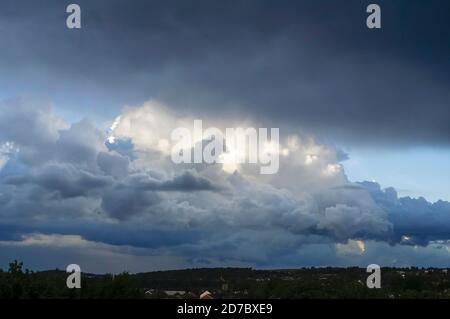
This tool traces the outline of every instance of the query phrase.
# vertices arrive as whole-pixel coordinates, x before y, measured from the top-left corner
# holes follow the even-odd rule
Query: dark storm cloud
[[[202,1],[80,1],[83,17],[83,29],[68,31],[65,27],[65,2],[50,0],[45,6],[32,1],[3,1],[0,5],[0,63],[5,83],[14,83],[15,91],[32,87],[45,92],[58,92],[80,101],[90,96],[107,101],[108,106],[96,104],[93,112],[112,112],[110,100],[114,99],[116,108],[126,103],[140,102],[154,97],[181,111],[195,108],[216,116],[248,114],[284,128],[303,129],[324,137],[360,142],[449,144],[450,140],[449,84],[450,24],[448,17],[450,5],[447,1],[375,1],[382,6],[382,30],[368,30],[365,25],[367,1]],[[22,86],[26,78],[27,87]]]
[[[307,183],[307,192],[295,193],[287,179],[285,186],[276,187],[244,173],[226,174],[215,166],[197,168],[173,167],[166,156],[157,157],[153,152],[135,151],[132,141],[117,146],[114,151],[106,142],[107,135],[86,119],[68,126],[45,104],[41,107],[26,100],[11,100],[1,104],[0,121],[12,129],[0,132],[0,151],[6,143],[18,151],[0,152],[0,158],[4,164],[0,169],[0,245],[3,251],[14,248],[27,250],[26,257],[45,246],[51,249],[71,247],[74,256],[90,247],[93,254],[129,252],[134,256],[153,256],[159,254],[184,258],[197,266],[199,261],[224,263],[235,262],[267,266],[286,264],[298,266],[299,251],[313,249],[307,247],[339,247],[346,253],[352,249],[343,246],[355,240],[376,241],[380,245],[393,245],[388,254],[377,252],[377,258],[383,258],[404,247],[415,245],[429,246],[437,244],[443,247],[450,244],[450,203],[441,201],[432,204],[423,199],[399,198],[393,188],[381,189],[379,184],[367,182],[354,184],[345,179],[336,178],[337,186],[331,186],[328,178],[323,186],[313,191],[301,168],[302,160],[296,160],[295,169],[286,172],[295,184]],[[30,137],[26,131],[12,128],[25,123],[34,134]],[[345,156],[331,150],[332,163]],[[320,183],[322,171],[319,166],[312,174]],[[307,262],[320,262],[322,251]],[[332,263],[340,262],[335,257],[330,258]],[[136,158],[124,155],[131,152]]]
[[[209,191],[215,191],[220,189],[207,179],[199,176],[192,172],[188,171],[176,176],[172,179],[161,180],[156,178],[150,174],[139,174],[129,175],[111,188],[105,190],[102,196],[102,207],[106,213],[115,218],[122,220],[133,218],[137,215],[155,214],[155,211],[167,209],[158,205],[163,203],[164,198],[160,196],[157,192],[169,192],[173,191],[184,192]]]
[[[186,192],[193,191],[216,190],[220,189],[216,186],[209,180],[200,176],[194,171],[188,171],[176,176],[172,179],[163,181],[152,178],[147,175],[140,175],[131,177],[131,185],[134,185],[141,190],[150,190],[173,191],[182,191]]]
[[[42,187],[51,192],[57,192],[63,197],[68,198],[66,197],[88,196],[89,192],[112,185],[114,179],[110,176],[95,175],[89,172],[81,170],[69,164],[51,164],[44,167],[38,172],[32,175],[11,177],[6,179],[6,183],[18,186],[27,184]]]
[[[416,199],[408,197],[398,198],[395,189],[391,188],[381,189],[379,184],[371,182],[358,183],[364,188],[368,190],[379,206],[387,212],[389,221],[394,225],[391,242],[409,245],[426,245],[431,241],[436,241],[450,238],[450,203],[445,201],[438,201],[434,203],[429,202],[421,197]]]
[[[99,152],[97,158],[97,162],[100,169],[106,174],[118,178],[124,177],[128,174],[129,164],[130,160],[126,157],[114,152]]]

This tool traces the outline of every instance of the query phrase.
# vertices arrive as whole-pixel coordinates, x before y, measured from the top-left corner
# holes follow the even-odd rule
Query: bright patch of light
[[[310,165],[318,159],[318,156],[316,155],[307,154],[305,157],[305,165]]]
[[[349,241],[345,244],[339,243],[336,244],[336,250],[339,254],[346,255],[362,255],[366,252],[365,242],[361,240],[347,240]]]
[[[323,169],[323,174],[326,176],[334,176],[340,172],[341,170],[341,165],[337,164],[328,164],[324,170]]]

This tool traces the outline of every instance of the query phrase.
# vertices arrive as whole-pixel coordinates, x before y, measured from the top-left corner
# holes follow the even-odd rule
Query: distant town
[[[449,269],[431,268],[382,268],[381,289],[369,289],[366,284],[366,269],[357,267],[343,268],[311,268],[272,270],[257,270],[249,268],[209,268],[151,272],[132,274],[124,273],[115,275],[111,274],[82,274],[82,285],[80,289],[68,289],[66,285],[67,272],[60,270],[54,270],[35,272],[25,269],[22,263],[15,261],[5,270],[0,270],[0,298],[5,299],[21,298],[26,299],[65,299],[69,298],[84,299],[113,299],[117,298],[150,299],[299,299],[372,298],[394,299],[411,298],[450,298],[450,278]]]

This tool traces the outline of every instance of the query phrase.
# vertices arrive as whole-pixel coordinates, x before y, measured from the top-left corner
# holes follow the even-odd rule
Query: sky
[[[66,28],[66,1],[0,1],[0,268],[19,258],[31,269],[63,268],[72,262],[91,272],[141,271],[197,267],[236,266],[271,268],[336,265],[435,266],[450,266],[450,59],[450,4],[446,0],[313,1],[261,0],[239,1],[128,1],[120,0],[77,1],[81,8],[82,29]],[[215,127],[253,127],[280,129],[280,170],[272,176],[261,176],[252,165],[176,165],[169,154],[171,132],[181,125],[191,125],[195,118]],[[366,28],[366,6],[374,1],[381,6],[382,29]]]
[[[375,181],[383,185],[394,185],[400,195],[405,196],[418,197],[422,196],[433,202],[440,199],[449,201],[450,177],[450,170],[448,169],[450,161],[450,150],[443,148],[421,146],[402,149],[384,149],[381,155],[378,150],[361,148],[350,151],[351,157],[343,163],[346,169],[347,174],[350,180],[356,181],[363,180]],[[388,162],[389,167],[385,167]]]

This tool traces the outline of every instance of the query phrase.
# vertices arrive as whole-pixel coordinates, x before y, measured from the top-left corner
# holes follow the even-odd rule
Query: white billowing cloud
[[[314,138],[296,135],[289,135],[282,140],[282,144],[280,148],[289,150],[288,155],[280,156],[280,171],[276,174],[261,178],[277,187],[283,188],[287,188],[295,194],[300,195],[305,192],[310,193],[319,192],[325,189],[349,183],[339,162],[337,151],[332,147],[315,143]]]
[[[140,152],[151,151],[158,151],[165,155],[170,154],[169,143],[171,132],[178,127],[191,127],[194,119],[184,118],[171,112],[156,101],[146,102],[142,107],[126,107],[121,115],[115,119],[110,129],[110,135],[117,139],[132,139],[136,151]]]
[[[170,158],[167,158],[176,142],[171,140],[171,133],[177,128],[184,127],[192,132],[194,120],[200,118],[203,122],[203,130],[212,127],[218,128],[224,135],[227,128],[247,128],[252,127],[258,129],[258,125],[248,120],[223,120],[198,116],[181,116],[172,112],[166,107],[155,101],[150,101],[139,107],[127,107],[121,115],[115,119],[111,127],[111,134],[115,141],[121,139],[130,140],[134,146],[139,158],[136,162],[146,166],[145,158],[154,166],[157,162],[165,169],[169,169]],[[309,192],[336,185],[340,185],[347,182],[342,168],[338,161],[336,149],[318,144],[310,137],[301,137],[297,135],[281,136],[280,145],[276,149],[280,158],[280,169],[276,174],[262,176],[254,164],[240,164],[227,160],[223,166],[224,171],[232,173],[237,169],[241,174],[284,188],[288,188],[295,193],[299,194],[305,191]],[[221,155],[221,159],[232,158],[237,154],[252,152],[246,144],[247,149],[232,149]],[[193,138],[192,143],[186,145],[184,149],[189,150],[196,143],[200,142],[202,138]],[[273,143],[269,143],[265,146],[269,147]]]
[[[278,174],[262,176],[251,164],[242,164],[238,172],[230,174],[219,165],[190,164],[178,165],[170,161],[171,131],[178,127],[190,127],[196,117],[182,117],[172,112],[157,102],[149,102],[140,107],[127,107],[121,115],[115,119],[108,134],[114,136],[114,143],[129,141],[132,145],[132,156],[122,155],[119,149],[115,151],[107,149],[108,133],[98,130],[92,122],[85,120],[51,132],[56,135],[51,139],[37,137],[42,143],[20,144],[21,138],[17,139],[20,147],[24,145],[29,148],[39,161],[27,158],[28,168],[26,173],[8,177],[4,183],[7,191],[22,189],[9,197],[5,214],[12,217],[18,210],[22,215],[25,211],[42,216],[55,216],[60,208],[62,216],[72,216],[78,210],[80,218],[111,218],[123,221],[137,219],[153,225],[176,227],[204,227],[208,230],[219,225],[233,229],[246,228],[267,230],[279,227],[294,234],[306,234],[321,233],[340,239],[361,235],[378,235],[389,230],[389,224],[377,211],[376,206],[368,195],[359,196],[365,190],[349,188],[337,196],[332,187],[349,184],[340,168],[336,152],[333,148],[318,144],[311,138],[290,135],[281,137],[280,146],[281,167]],[[230,122],[223,120],[205,119],[203,123],[215,125],[225,132],[226,127],[252,125],[250,121]],[[50,121],[53,117],[48,110],[45,118]],[[38,116],[36,120],[42,127],[43,118]],[[49,135],[47,126],[43,135]],[[71,208],[77,201],[79,206]],[[21,113],[18,117],[30,115]]]
[[[355,184],[348,181],[340,163],[341,154],[333,147],[320,144],[309,136],[280,134],[280,171],[273,175],[260,175],[258,165],[240,163],[238,171],[227,171],[219,164],[175,164],[170,159],[171,132],[175,127],[191,126],[198,117],[177,115],[156,102],[149,102],[140,107],[128,107],[115,119],[108,132],[103,132],[92,122],[85,120],[70,125],[48,124],[56,118],[48,108],[45,113],[36,110],[24,111],[27,107],[9,108],[10,128],[25,123],[34,129],[35,139],[31,142],[23,137],[20,129],[8,133],[0,132],[0,142],[19,150],[0,171],[0,216],[4,224],[20,226],[21,231],[8,227],[8,248],[18,244],[21,248],[67,245],[74,249],[103,249],[100,244],[159,249],[158,254],[176,256],[194,260],[252,262],[266,265],[271,259],[289,255],[294,261],[296,252],[305,245],[336,245],[337,252],[363,251],[362,241],[374,240],[400,242],[401,236],[409,236],[418,228],[422,233],[420,238],[427,242],[429,233],[446,216],[441,212],[449,207],[445,203],[430,207],[427,202],[400,199],[389,189],[382,191],[371,183]],[[223,130],[227,127],[246,127],[254,125],[250,122],[207,119],[203,120],[206,127],[214,126]],[[417,216],[414,220],[404,221],[395,209],[401,209],[402,213]],[[424,218],[426,212],[431,212],[433,218],[427,218],[421,229],[417,220]],[[445,238],[450,225],[446,222],[439,229]],[[11,238],[30,233],[16,242]],[[154,253],[147,249],[142,254]],[[95,232],[89,229],[95,225]]]
[[[329,191],[335,186],[350,184],[344,174],[335,149],[324,145],[317,144],[312,138],[295,135],[281,136],[279,149],[281,163],[279,173],[272,175],[263,175],[251,164],[241,164],[237,174],[226,165],[221,172],[217,165],[187,165],[201,176],[221,186],[222,190],[199,195],[195,192],[180,194],[174,193],[142,198],[144,208],[139,205],[140,198],[135,198],[134,203],[129,203],[130,211],[140,212],[147,211],[153,221],[184,225],[198,225],[210,223],[221,223],[230,227],[245,227],[266,229],[273,227],[282,227],[294,233],[323,231],[337,238],[348,238],[362,234],[370,234],[379,235],[390,230],[390,225],[365,190],[349,188],[335,196],[336,191]],[[172,130],[181,127],[191,128],[196,117],[183,117],[176,115],[155,101],[146,103],[140,107],[128,108],[113,122],[111,134],[117,141],[121,139],[128,140],[134,145],[139,169],[150,169],[163,171],[166,176],[176,175],[183,167],[172,164],[169,155],[172,142],[170,138]],[[225,132],[225,128],[236,126],[246,128],[242,123],[205,118],[202,123],[210,123]],[[124,202],[122,196],[110,198],[105,207],[118,208],[121,204],[114,204],[115,198],[120,198]],[[114,209],[121,218],[132,215],[123,215]],[[245,121],[245,125],[252,126],[251,121]],[[127,189],[132,189],[133,185],[128,185]],[[150,160],[145,156],[152,154]],[[367,193],[363,197],[360,193]]]

